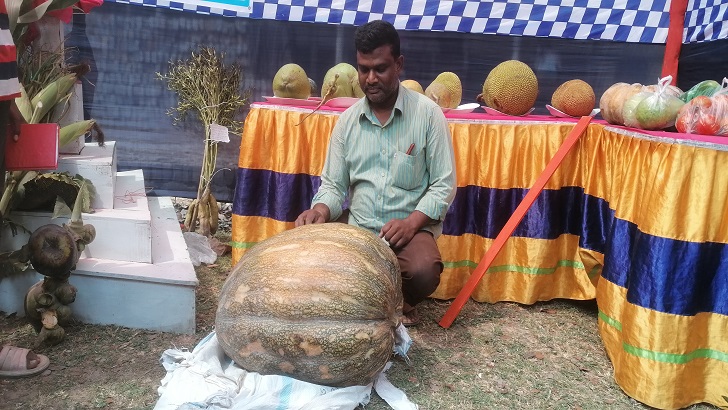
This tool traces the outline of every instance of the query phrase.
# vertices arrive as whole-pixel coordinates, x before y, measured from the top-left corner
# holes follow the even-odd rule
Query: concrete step
[[[94,225],[97,233],[95,240],[87,246],[83,253],[84,257],[105,259],[129,262],[152,263],[152,238],[151,217],[144,186],[144,179],[142,169],[115,173],[115,185],[116,193],[113,198],[113,204],[108,208],[96,209],[94,213],[83,213],[82,218],[85,223]],[[9,216],[12,221],[25,227],[31,232],[43,225],[51,223],[58,224],[68,223],[69,218],[52,218],[52,213],[40,212],[12,211]],[[4,229],[0,238],[0,250],[5,251],[18,249],[28,241],[29,234],[21,232],[14,236],[8,230]]]
[[[148,201],[151,220],[153,263],[141,263],[82,256],[71,276],[70,283],[78,289],[77,299],[70,306],[76,319],[86,323],[123,326],[133,328],[182,333],[195,333],[195,289],[198,283],[171,199],[150,197]],[[32,270],[22,274],[11,276],[0,281],[0,310],[6,314],[17,313],[23,317],[23,300],[28,289],[43,277]]]
[[[92,182],[97,192],[96,196],[92,202],[92,208],[99,209],[113,209],[117,192],[115,185],[117,181],[116,174],[117,174],[116,145],[115,141],[105,142],[105,146],[99,147],[97,143],[86,143],[79,154],[60,154],[58,161],[58,172],[67,172],[72,176],[77,174]]]

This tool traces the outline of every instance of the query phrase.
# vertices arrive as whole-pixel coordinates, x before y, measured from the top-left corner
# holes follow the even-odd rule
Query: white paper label
[[[230,141],[229,136],[229,132],[227,127],[218,124],[212,123],[210,126],[210,138],[212,141],[228,143]]]

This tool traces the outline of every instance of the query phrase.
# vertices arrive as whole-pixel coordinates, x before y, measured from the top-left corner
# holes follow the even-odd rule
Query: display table
[[[558,298],[583,300],[596,298],[599,310],[598,327],[619,384],[627,394],[644,403],[659,408],[677,408],[704,401],[717,405],[728,405],[728,323],[728,148],[720,137],[697,137],[661,132],[645,133],[594,121],[561,164],[486,273],[471,297],[478,302],[513,301],[526,304]],[[483,114],[447,114],[456,156],[458,188],[438,242],[445,267],[440,285],[432,298],[454,299],[496,236],[577,121],[542,116],[500,117]],[[330,134],[340,110],[324,109],[297,125],[312,109],[253,104],[244,125],[233,214],[233,258],[235,263],[247,248],[272,235],[293,227],[293,220],[307,208],[317,188]]]

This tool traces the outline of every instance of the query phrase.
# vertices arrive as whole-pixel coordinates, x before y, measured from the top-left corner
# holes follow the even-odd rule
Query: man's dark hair
[[[357,51],[363,54],[368,54],[374,51],[375,49],[385,45],[390,45],[392,54],[395,59],[400,56],[400,41],[398,33],[392,24],[383,20],[375,20],[358,27],[355,33],[355,46]]]

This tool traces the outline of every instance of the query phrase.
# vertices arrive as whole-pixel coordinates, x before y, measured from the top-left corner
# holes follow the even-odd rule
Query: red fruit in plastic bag
[[[705,110],[710,109],[712,105],[712,101],[710,97],[704,96],[697,96],[690,101],[690,104],[697,107],[701,110]]]
[[[695,118],[698,114],[698,107],[694,106],[691,101],[681,107],[677,115],[676,119],[675,126],[678,132],[683,133],[694,133],[695,123]]]
[[[721,88],[710,97],[703,95],[698,95],[688,101],[679,111],[676,119],[675,126],[678,132],[694,134],[728,136],[728,78],[724,78]]]
[[[685,110],[681,110],[676,120],[675,126],[678,132],[683,133],[690,133],[691,118],[687,105]]]
[[[695,125],[695,133],[703,135],[717,135],[721,127],[720,121],[716,121],[716,117],[713,115],[702,113],[698,117],[697,122]]]

